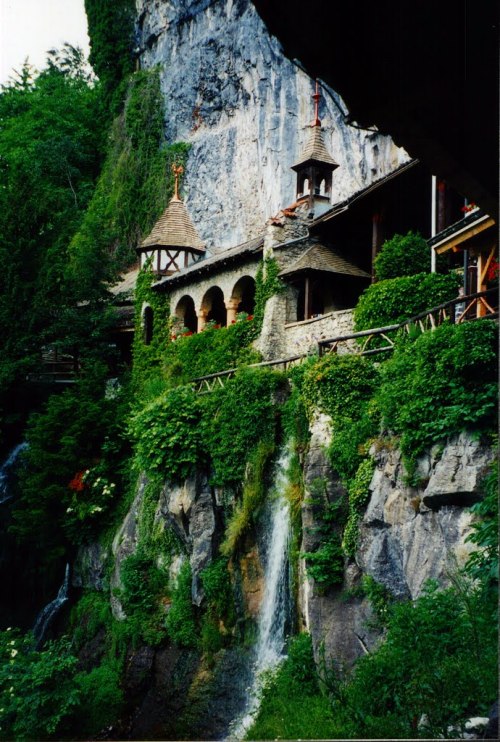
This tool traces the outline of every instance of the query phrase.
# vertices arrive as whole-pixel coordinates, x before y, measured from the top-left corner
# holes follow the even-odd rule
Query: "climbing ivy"
[[[148,265],[139,272],[136,284],[135,295],[134,337],[133,356],[134,360],[133,367],[132,384],[136,395],[148,396],[148,392],[154,396],[154,390],[159,391],[164,389],[161,380],[163,376],[160,370],[164,368],[165,353],[169,342],[169,328],[170,306],[169,295],[150,290],[155,278]],[[152,311],[153,322],[152,329],[152,336],[149,343],[145,342],[144,309],[148,305]]]
[[[278,294],[284,291],[286,287],[279,277],[280,268],[275,258],[269,257],[264,258],[257,271],[255,282],[255,306],[254,313],[255,323],[259,333],[262,325],[266,303],[273,295]]]
[[[362,515],[364,509],[369,501],[370,493],[368,488],[372,478],[374,469],[374,465],[371,458],[366,458],[360,464],[354,478],[350,483],[348,488],[349,502],[349,511],[347,523],[343,534],[342,547],[345,554],[354,558],[357,547],[359,521]]]

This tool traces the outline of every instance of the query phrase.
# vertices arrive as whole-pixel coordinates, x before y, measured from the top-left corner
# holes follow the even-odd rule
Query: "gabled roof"
[[[370,274],[349,261],[334,250],[320,243],[315,243],[310,247],[290,266],[280,272],[279,276],[288,276],[292,274],[309,271],[320,271],[360,277],[365,278],[371,278]]]
[[[315,162],[330,165],[332,169],[338,167],[338,163],[333,158],[328,151],[325,144],[322,130],[320,125],[315,124],[311,126],[308,140],[298,163],[292,165],[292,169],[297,170],[309,162]]]
[[[461,244],[471,239],[485,230],[490,228],[496,225],[494,219],[479,209],[467,213],[462,219],[443,230],[427,241],[429,246],[433,247],[436,252],[440,254],[456,248]]]
[[[149,235],[143,241],[138,249],[144,249],[154,247],[176,247],[193,249],[199,252],[205,252],[205,247],[196,230],[192,223],[185,205],[182,201],[174,196],[160,218],[158,220]]]

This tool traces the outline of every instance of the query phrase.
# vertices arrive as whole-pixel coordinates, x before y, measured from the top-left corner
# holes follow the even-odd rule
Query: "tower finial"
[[[174,175],[175,180],[173,200],[179,201],[180,200],[178,191],[178,187],[179,177],[183,172],[184,170],[182,165],[177,166],[174,162],[172,165],[172,171]]]
[[[319,118],[319,101],[321,97],[319,90],[319,86],[317,78],[316,80],[316,88],[315,92],[312,96],[315,102],[315,119],[312,125],[315,126],[321,126],[321,122]]]

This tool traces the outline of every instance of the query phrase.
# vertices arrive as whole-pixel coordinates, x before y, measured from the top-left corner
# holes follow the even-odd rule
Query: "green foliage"
[[[388,589],[369,575],[363,575],[362,582],[362,589],[364,594],[369,600],[376,617],[375,623],[378,627],[385,626],[388,620],[390,607],[394,602],[394,598]]]
[[[80,693],[80,701],[77,709],[73,716],[72,725],[80,737],[99,733],[106,727],[116,722],[125,705],[124,692],[120,684],[121,680],[121,662],[108,659],[87,673],[79,673],[75,678],[75,685]]]
[[[0,633],[0,705],[2,709],[0,719],[0,739],[14,740],[58,738],[67,731],[69,720],[80,700],[79,690],[74,684],[73,680],[78,660],[70,654],[68,643],[63,640],[47,644],[42,652],[35,651],[32,646],[32,638],[28,635],[23,636],[16,630],[8,629]]]
[[[359,300],[354,312],[355,330],[358,331],[395,324],[445,302],[456,298],[458,286],[458,278],[453,275],[427,274],[420,274],[384,280],[371,285],[363,293]],[[378,343],[386,344],[383,339]]]
[[[265,499],[267,479],[266,474],[266,468],[274,451],[274,443],[270,440],[266,442],[261,440],[253,450],[246,465],[242,499],[236,506],[226,526],[225,533],[225,538],[219,549],[224,556],[231,556],[235,551],[241,539],[258,517]]]
[[[310,484],[311,494],[311,499],[315,512],[316,521],[320,524],[315,529],[320,538],[318,546],[315,551],[302,553],[301,557],[306,559],[306,569],[309,576],[313,578],[322,592],[333,585],[342,584],[344,575],[344,560],[341,543],[340,530],[345,522],[345,505],[341,498],[330,503],[327,498],[326,487],[326,482],[320,478]]]
[[[85,0],[85,9],[87,17],[90,42],[90,61],[104,88],[106,103],[112,110],[116,110],[120,102],[123,91],[123,82],[133,69],[132,48],[133,44],[134,22],[136,10],[134,0]]]
[[[214,326],[208,326],[200,333],[190,336],[181,336],[164,347],[163,356],[167,377],[174,381],[180,377],[186,381],[202,376],[232,368],[245,364],[260,362],[260,355],[249,346],[258,333],[255,319],[240,321],[227,327],[218,329]]]
[[[100,163],[104,124],[99,105],[99,88],[88,83],[80,51],[67,45],[61,52],[51,53],[48,68],[34,78],[26,64],[16,80],[0,91],[0,248],[0,323],[2,330],[0,341],[0,416],[6,418],[2,425],[19,415],[25,390],[26,374],[36,369],[40,347],[56,340],[60,349],[73,352],[77,334],[79,355],[84,358],[93,344],[93,351],[104,355],[106,348],[98,344],[100,331],[106,318],[101,306],[98,313],[94,304],[82,305],[77,313],[73,311],[74,286],[66,275],[69,241],[80,224],[92,195]],[[85,332],[78,334],[80,318],[85,316]]]
[[[22,495],[16,502],[13,514],[14,521],[12,529],[18,538],[31,544],[39,551],[38,559],[45,564],[64,551],[70,543],[77,544],[94,537],[105,524],[109,509],[117,497],[121,481],[118,461],[127,449],[124,439],[124,419],[128,410],[126,395],[119,395],[112,399],[104,397],[103,368],[94,367],[92,373],[81,377],[72,388],[50,398],[42,411],[31,416],[26,434],[29,446],[24,453],[25,464],[20,473]],[[113,473],[117,486],[104,489],[99,486],[86,487],[80,476],[87,468],[109,480],[109,471]]]
[[[165,144],[163,130],[163,107],[158,70],[137,72],[130,80],[123,114],[117,117],[113,124],[105,160],[94,195],[90,203],[81,226],[72,239],[69,250],[71,256],[70,273],[78,278],[78,290],[85,299],[94,295],[97,276],[106,281],[112,281],[118,272],[136,260],[135,247],[150,230],[160,215],[173,191],[173,177],[170,169],[173,162],[184,163],[189,146],[182,144]]]
[[[498,461],[495,461],[491,470],[482,483],[482,488],[484,496],[481,501],[472,506],[471,510],[479,519],[472,524],[473,531],[466,540],[480,547],[470,555],[466,567],[467,572],[473,579],[480,579],[488,585],[497,590],[499,572],[498,563]]]
[[[376,395],[385,428],[401,436],[401,449],[410,468],[416,457],[427,447],[444,440],[448,436],[466,429],[489,432],[496,427],[497,400],[497,330],[493,323],[483,321],[458,325],[444,325],[420,336],[414,341],[401,342],[395,350],[392,358],[385,362],[382,368],[382,383]]]
[[[449,737],[449,724],[459,726],[471,715],[485,714],[496,697],[497,688],[496,623],[494,617],[496,599],[485,596],[482,586],[474,586],[456,575],[452,588],[441,591],[431,584],[423,596],[414,602],[397,603],[392,606],[387,621],[387,637],[378,650],[358,660],[352,678],[341,686],[333,711],[338,727],[338,736],[364,738],[417,737],[417,721],[425,714],[427,718],[426,727],[418,732],[427,738]]]
[[[260,330],[262,325],[266,303],[269,298],[284,291],[286,287],[278,276],[281,269],[275,259],[271,257],[265,257],[256,274],[255,297],[254,322],[257,329],[257,335]]]
[[[123,562],[120,575],[123,587],[118,593],[127,617],[128,631],[134,644],[141,639],[149,645],[156,645],[165,637],[164,614],[162,599],[166,597],[168,579],[166,574],[158,568],[153,558],[139,549]]]
[[[209,653],[216,653],[227,641],[229,628],[234,625],[236,619],[231,579],[228,569],[228,562],[226,558],[220,557],[200,572],[200,576],[207,602],[207,607],[202,626],[202,636],[201,645],[204,651]]]
[[[291,641],[288,650],[288,657],[274,674],[269,677],[263,688],[261,703],[257,717],[247,734],[247,739],[332,739],[333,717],[328,699],[320,694],[317,679],[312,652],[311,640],[309,634],[300,634]]]
[[[213,470],[212,483],[221,486],[236,486],[243,480],[246,463],[250,454],[258,443],[269,446],[274,444],[276,425],[276,413],[272,398],[283,380],[281,374],[260,368],[242,368],[226,384],[220,391],[214,392],[204,398],[206,427],[205,434],[205,444],[209,449]]]
[[[378,411],[372,400],[374,392],[379,382],[379,372],[372,362],[361,356],[347,355],[330,355],[323,358],[307,370],[304,379],[303,392],[308,408],[315,406],[331,416],[333,427],[329,455],[332,465],[346,484],[354,476],[366,453],[365,446],[368,440],[378,432]]]
[[[133,359],[133,386],[135,393],[143,399],[149,396],[153,399],[166,390],[167,386],[160,371],[164,361],[165,352],[169,342],[169,327],[170,305],[168,296],[151,290],[151,286],[154,280],[154,273],[147,267],[140,271],[137,279],[135,291],[135,309]],[[143,312],[146,304],[151,308],[153,315],[153,324],[151,341],[147,344],[144,335],[144,321]]]
[[[425,239],[420,234],[409,231],[405,236],[396,234],[382,245],[381,249],[374,262],[375,275],[378,281],[424,273],[430,271],[430,250]]]
[[[342,547],[345,554],[350,557],[354,558],[357,546],[359,521],[370,497],[369,486],[373,475],[374,467],[373,461],[368,457],[361,462],[354,478],[349,484],[348,490],[349,498],[349,511],[347,523],[343,534]]]
[[[136,461],[139,469],[149,472],[156,473],[173,480],[180,480],[189,475],[198,462],[202,459],[204,450],[203,431],[200,424],[201,406],[198,397],[189,386],[173,388],[149,404],[133,416],[130,425],[133,436],[136,442]]]
[[[177,583],[172,596],[172,603],[167,615],[166,622],[167,632],[172,641],[183,647],[195,649],[199,645],[197,627],[191,595],[191,585],[192,579],[189,561],[185,561],[180,571],[177,579]]]

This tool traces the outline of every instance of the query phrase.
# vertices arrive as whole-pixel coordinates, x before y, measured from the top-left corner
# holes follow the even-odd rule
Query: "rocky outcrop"
[[[376,465],[370,487],[370,499],[359,527],[359,541],[355,561],[346,564],[343,588],[331,588],[323,594],[309,577],[304,576],[300,596],[300,606],[304,621],[312,635],[316,658],[323,651],[341,665],[350,665],[359,656],[373,647],[379,639],[380,633],[373,628],[372,611],[360,588],[362,575],[369,575],[378,583],[384,586],[398,599],[416,599],[421,595],[427,580],[434,579],[442,586],[449,584],[451,573],[465,563],[473,547],[467,540],[474,518],[467,506],[480,499],[480,483],[495,456],[492,449],[465,432],[450,439],[444,447],[435,447],[417,462],[417,486],[408,486],[400,451],[395,448],[371,449]],[[332,497],[339,485],[333,481],[330,466],[325,454],[330,438],[327,421],[322,415],[313,422],[311,443],[305,467],[306,488],[310,490],[311,481],[322,476]],[[306,500],[303,515],[304,540],[302,550],[314,549],[318,520],[317,515]]]
[[[323,592],[308,575],[302,562],[301,569],[302,577],[299,594],[299,608],[304,626],[311,633],[316,664],[322,669],[325,657],[334,662],[338,670],[345,665],[351,665],[356,659],[375,645],[379,635],[370,625],[372,613],[368,600],[360,595],[361,570],[354,564],[347,565],[342,587],[332,587]],[[301,551],[313,551],[319,544],[318,527],[320,523],[320,513],[324,504],[321,499],[330,502],[346,497],[345,489],[333,471],[326,452],[331,439],[331,422],[328,416],[318,413],[311,424],[311,438],[304,468],[304,475],[306,492],[302,512],[303,541]]]
[[[360,540],[356,560],[361,569],[386,587],[398,598],[409,597],[413,599],[419,597],[427,580],[434,579],[443,585],[448,584],[448,573],[465,563],[472,546],[466,542],[473,518],[467,506],[480,499],[479,485],[493,459],[493,451],[465,433],[448,440],[444,448],[436,447],[417,462],[417,477],[420,487],[407,485],[400,452],[396,449],[373,450],[377,465],[370,487],[371,498],[360,526]]]
[[[179,485],[166,484],[162,492],[157,511],[156,517],[162,517],[175,531],[184,544],[190,556],[190,561],[193,579],[192,586],[193,603],[199,607],[203,599],[204,595],[200,579],[200,573],[211,561],[216,552],[217,545],[216,540],[217,507],[210,488],[207,475],[201,472],[197,472]]]
[[[137,41],[139,60],[142,68],[160,67],[161,85],[165,103],[165,131],[169,142],[184,141],[191,145],[183,187],[189,212],[202,238],[212,250],[238,244],[261,232],[266,219],[295,200],[295,175],[290,168],[299,158],[307,136],[307,127],[313,117],[313,82],[302,70],[283,55],[279,42],[269,34],[250,0],[138,0]],[[327,146],[340,166],[334,175],[333,202],[340,200],[393,169],[407,158],[406,153],[377,132],[360,130],[345,124],[345,107],[339,96],[331,91],[324,91],[320,111]]]

